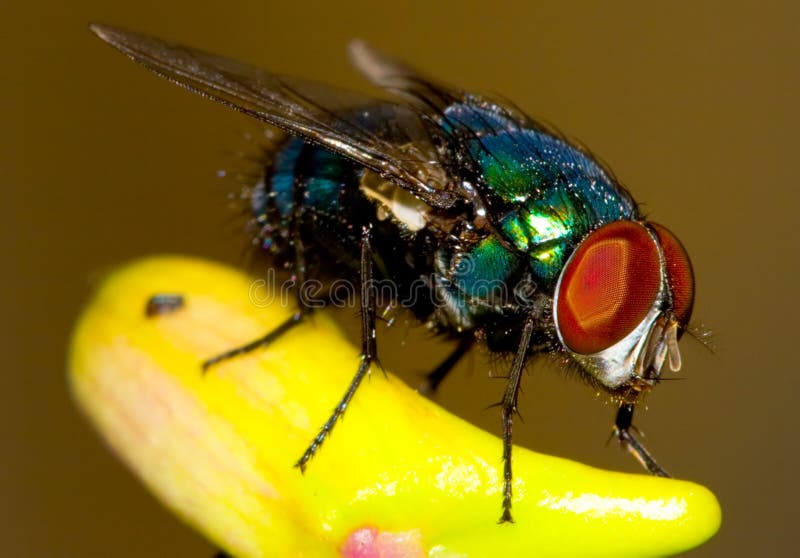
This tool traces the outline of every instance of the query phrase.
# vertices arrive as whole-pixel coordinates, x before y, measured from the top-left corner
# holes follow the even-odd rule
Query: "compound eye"
[[[691,263],[685,249],[675,236],[667,228],[655,223],[650,223],[659,240],[665,259],[668,283],[672,294],[673,312],[681,327],[685,327],[690,318],[694,300],[694,277]]]
[[[642,322],[654,304],[661,285],[661,271],[658,247],[648,230],[641,224],[631,221],[618,221],[603,226],[592,233],[580,244],[564,269],[555,308],[560,334],[567,347],[579,354],[591,354],[607,349],[625,337]]]

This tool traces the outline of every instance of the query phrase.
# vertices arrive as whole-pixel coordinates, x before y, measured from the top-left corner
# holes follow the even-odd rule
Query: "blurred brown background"
[[[65,356],[70,329],[98,276],[115,264],[146,254],[179,251],[238,264],[245,237],[227,221],[225,194],[234,186],[214,177],[218,169],[238,170],[235,150],[248,147],[240,132],[257,129],[244,117],[179,90],[122,58],[86,31],[89,20],[118,24],[239,58],[273,69],[350,87],[364,87],[344,57],[347,40],[359,36],[442,79],[474,90],[499,92],[581,140],[608,161],[653,217],[676,231],[692,255],[699,287],[695,316],[715,330],[719,352],[713,356],[689,338],[683,341],[685,381],[665,382],[649,400],[649,410],[637,417],[655,454],[674,474],[711,486],[723,504],[724,522],[719,536],[690,556],[788,556],[796,553],[797,481],[798,376],[797,333],[798,171],[800,12],[796,3],[689,2],[670,7],[639,3],[421,2],[404,7],[399,3],[236,1],[212,4],[141,1],[126,6],[97,1],[35,3],[5,0],[0,27],[0,179],[3,202],[0,240],[4,252],[1,389],[0,534],[3,555],[29,557],[211,556],[212,547],[165,512],[103,446],[71,402],[65,378]],[[600,466],[635,471],[638,465],[606,441],[615,411],[586,387],[548,370],[533,370],[525,380],[522,410],[526,422],[515,431],[520,444]],[[443,386],[442,403],[493,432],[500,426],[496,410],[482,410],[496,399],[503,382],[486,378],[485,358],[476,354]],[[421,359],[411,369],[399,353],[404,334],[396,332],[381,344],[385,364],[414,376],[434,359]],[[424,350],[440,355],[442,346],[423,343]]]

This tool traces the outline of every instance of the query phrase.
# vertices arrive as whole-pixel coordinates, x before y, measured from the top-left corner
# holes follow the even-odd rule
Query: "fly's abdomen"
[[[374,209],[359,191],[359,182],[364,170],[345,158],[295,137],[290,137],[279,147],[265,167],[265,176],[254,190],[251,200],[255,218],[261,227],[259,237],[263,248],[274,254],[286,256],[298,235],[305,245],[321,246],[324,251],[347,263],[356,258],[360,226]]]
[[[274,158],[271,174],[268,178],[267,194],[274,202],[274,207],[280,219],[288,224],[293,215],[308,213],[333,217],[344,212],[357,196],[358,183],[363,170],[346,159],[329,151],[307,143],[300,138],[292,138],[287,141]],[[254,207],[257,213],[266,209]]]

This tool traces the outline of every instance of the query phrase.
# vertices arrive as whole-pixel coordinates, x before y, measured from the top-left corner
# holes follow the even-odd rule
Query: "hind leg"
[[[375,327],[376,317],[376,297],[375,288],[372,281],[371,227],[364,227],[362,231],[361,246],[360,280],[361,284],[360,302],[361,314],[361,330],[362,346],[358,368],[349,386],[329,417],[300,458],[294,465],[304,472],[307,464],[316,453],[329,435],[338,420],[342,417],[363,379],[369,371],[370,367],[377,355],[376,331]]]

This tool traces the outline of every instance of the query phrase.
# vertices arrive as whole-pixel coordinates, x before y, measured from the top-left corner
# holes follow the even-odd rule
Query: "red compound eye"
[[[655,223],[650,223],[656,233],[662,248],[666,263],[667,277],[673,300],[673,313],[681,326],[685,326],[690,318],[694,300],[694,278],[691,263],[687,254],[682,245],[672,233],[664,227]]]
[[[631,221],[618,221],[603,226],[592,233],[579,245],[563,273],[555,308],[561,337],[569,348],[578,354],[591,354],[604,350],[622,339],[641,323],[654,303],[661,284],[661,272],[658,246],[644,225]]]

